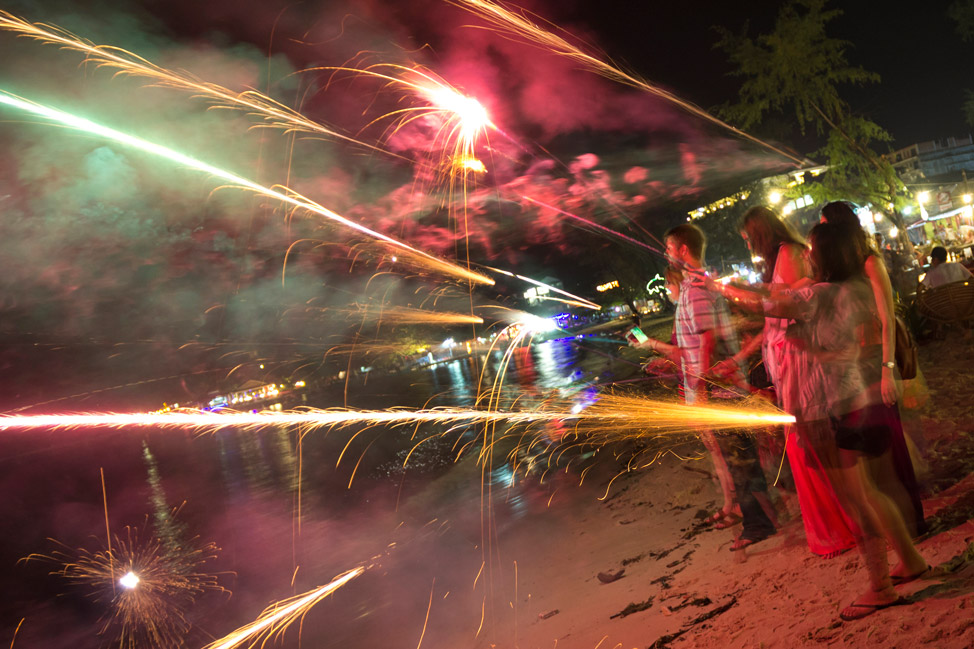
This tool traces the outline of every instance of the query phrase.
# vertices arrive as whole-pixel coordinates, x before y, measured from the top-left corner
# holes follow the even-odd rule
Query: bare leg
[[[736,505],[734,493],[734,483],[728,466],[725,458],[712,431],[703,431],[700,436],[705,447],[710,453],[714,464],[715,470],[724,500],[722,510],[725,514],[729,514],[733,512]]]
[[[869,588],[855,599],[855,603],[867,605],[883,604],[897,600],[897,595],[892,586],[886,554],[885,542],[880,533],[875,514],[871,512],[863,479],[864,473],[857,454],[839,450],[838,466],[826,467],[826,473],[841,504],[857,522],[861,531],[857,541],[857,546],[867,572]]]
[[[899,557],[901,563],[890,573],[899,576],[914,575],[926,569],[927,564],[912,542],[912,536],[901,509],[885,493],[874,486],[871,480],[872,475],[890,475],[895,473],[889,451],[881,456],[861,460],[863,480],[866,486],[867,501],[875,517],[875,522],[883,536]],[[912,505],[907,511],[912,513]]]
[[[839,467],[829,470],[830,477],[835,477],[836,494],[859,523],[863,536],[859,544],[870,583],[870,589],[855,601],[864,604],[879,604],[894,601],[898,597],[892,586],[886,552],[886,542],[890,544],[901,560],[895,574],[903,575],[920,573],[928,566],[913,544],[899,509],[871,480],[869,464],[890,464],[891,460],[888,452],[876,458],[864,458],[861,454],[851,451],[839,450]]]

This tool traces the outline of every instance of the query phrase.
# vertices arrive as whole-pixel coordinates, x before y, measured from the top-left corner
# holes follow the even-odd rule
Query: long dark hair
[[[808,237],[811,244],[811,260],[816,280],[823,282],[840,282],[863,275],[864,267],[859,250],[854,238],[849,236],[848,228],[827,221],[815,225],[809,233]]]
[[[822,209],[821,214],[825,222],[836,226],[853,240],[858,254],[863,265],[869,256],[876,255],[878,261],[882,261],[871,239],[867,234],[866,230],[862,227],[854,204],[847,201],[837,201],[826,204]]]
[[[739,229],[747,234],[751,249],[765,260],[765,269],[763,275],[763,281],[769,284],[772,280],[781,244],[786,243],[798,245],[807,248],[806,242],[770,208],[763,206],[756,206],[747,210],[739,222]]]

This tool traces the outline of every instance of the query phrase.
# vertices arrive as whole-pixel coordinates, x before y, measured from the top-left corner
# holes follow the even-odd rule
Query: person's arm
[[[736,284],[724,284],[717,282],[709,282],[708,288],[724,296],[732,304],[773,317],[802,319],[803,307],[783,285],[770,285],[770,289],[766,287],[755,287]]]
[[[646,341],[636,343],[630,342],[631,346],[641,349],[648,349],[665,357],[672,362],[679,363],[681,357],[681,353],[679,347],[651,337]]]
[[[732,376],[740,370],[745,369],[744,362],[754,354],[761,347],[764,336],[763,330],[758,330],[756,334],[752,336],[745,342],[740,351],[731,357],[716,364],[713,369],[713,374],[720,378],[725,379]]]
[[[895,363],[895,332],[893,299],[891,283],[884,264],[874,255],[870,255],[865,261],[865,272],[870,282],[881,326],[882,342],[882,359],[881,392],[883,400],[886,405],[891,405],[895,403],[898,397],[898,390],[892,368],[888,363]]]

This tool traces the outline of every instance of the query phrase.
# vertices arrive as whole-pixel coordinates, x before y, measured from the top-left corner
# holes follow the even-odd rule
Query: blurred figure
[[[824,469],[816,456],[801,449],[796,428],[804,425],[803,409],[800,386],[806,377],[809,362],[805,346],[787,334],[791,319],[766,316],[761,343],[765,367],[775,388],[779,405],[784,411],[796,416],[797,423],[786,428],[786,451],[794,480],[809,548],[814,553],[829,559],[855,546],[856,527],[837,499]],[[771,289],[796,288],[810,283],[811,274],[807,259],[807,247],[804,241],[768,207],[753,207],[746,212],[740,222],[741,234],[753,255],[762,257],[766,266],[762,280]]]
[[[947,262],[947,250],[941,246],[936,246],[930,252],[931,266],[921,282],[929,288],[933,288],[950,283],[972,279],[972,273],[963,265],[957,262]]]
[[[736,334],[731,325],[726,302],[708,291],[698,278],[703,269],[706,240],[702,230],[690,224],[681,224],[665,234],[666,253],[671,262],[684,270],[684,278],[680,286],[675,320],[677,343],[681,353],[686,404],[704,404],[708,398],[708,377],[714,375],[714,367],[721,361],[734,356],[739,350]],[[724,506],[711,518],[720,525],[733,523],[734,491],[741,512],[743,530],[730,549],[735,552],[767,538],[776,532],[776,527],[763,503],[768,503],[767,488],[753,439],[749,435],[733,434],[723,436],[724,445],[719,445],[713,432],[704,432],[700,437],[713,457],[725,498]],[[747,385],[741,368],[736,366],[729,376],[732,384],[740,386]]]
[[[845,200],[826,204],[821,211],[822,221],[836,226],[848,239],[855,252],[861,272],[869,282],[874,300],[875,318],[865,323],[860,359],[861,369],[873,403],[881,402],[890,407],[890,424],[893,428],[892,450],[895,472],[875,477],[879,485],[896,503],[901,510],[909,530],[914,537],[926,531],[919,485],[903,432],[902,419],[897,405],[900,399],[900,381],[895,362],[895,314],[891,282],[883,260],[871,245],[867,233],[861,226],[853,205]]]
[[[774,315],[796,319],[796,331],[806,343],[811,363],[800,389],[807,424],[799,429],[804,447],[816,452],[843,507],[858,523],[857,545],[863,557],[869,583],[868,588],[839,614],[843,620],[859,619],[885,607],[905,603],[894,590],[894,584],[918,579],[930,569],[916,549],[900,511],[887,495],[878,489],[872,477],[891,472],[892,409],[876,392],[868,390],[859,359],[863,344],[863,327],[874,319],[875,300],[870,282],[865,278],[859,250],[847,228],[821,222],[810,231],[812,269],[817,283],[800,289],[776,289],[759,291],[766,309]],[[887,559],[887,541],[901,560],[891,572]],[[711,284],[714,290],[739,296],[746,290]]]

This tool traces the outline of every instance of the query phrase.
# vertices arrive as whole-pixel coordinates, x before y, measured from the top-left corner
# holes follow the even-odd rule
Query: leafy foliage
[[[956,29],[964,41],[974,41],[974,0],[955,0],[948,8],[947,14],[956,24]]]
[[[725,50],[737,69],[735,74],[745,78],[738,103],[722,110],[724,116],[746,128],[751,128],[778,114],[793,112],[795,123],[803,135],[811,125],[817,134],[826,136],[826,143],[815,155],[824,158],[830,169],[826,179],[812,189],[816,201],[845,199],[882,204],[890,203],[904,188],[892,167],[870,147],[875,143],[889,142],[892,138],[883,128],[865,117],[854,115],[839,92],[839,84],[861,84],[879,82],[879,76],[846,62],[846,50],[852,46],[848,41],[829,37],[825,31],[829,23],[843,12],[826,9],[826,0],[791,0],[781,10],[772,32],[752,39],[745,34],[734,35],[725,29],[719,29],[722,37],[716,46]]]
[[[744,35],[734,35],[724,28],[717,28],[722,37],[715,47],[725,50],[737,68],[735,75],[747,78],[740,91],[740,102],[723,110],[725,116],[747,129],[760,124],[767,113],[784,111],[791,106],[802,134],[810,123],[821,134],[849,109],[836,90],[839,84],[850,83],[860,85],[879,81],[879,75],[847,64],[844,53],[851,43],[826,36],[825,29],[828,23],[843,13],[839,10],[825,10],[825,0],[794,0],[782,8],[773,31],[753,40]]]

